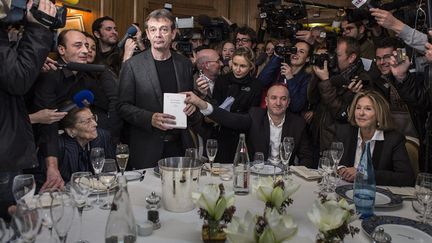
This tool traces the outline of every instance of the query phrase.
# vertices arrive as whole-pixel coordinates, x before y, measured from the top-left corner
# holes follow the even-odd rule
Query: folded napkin
[[[308,180],[318,179],[322,177],[318,172],[318,171],[314,169],[310,169],[304,166],[290,166],[291,170],[295,172],[295,173]]]
[[[392,192],[394,194],[400,195],[403,196],[411,197],[415,197],[415,188],[413,187],[403,187],[387,186],[386,188]]]

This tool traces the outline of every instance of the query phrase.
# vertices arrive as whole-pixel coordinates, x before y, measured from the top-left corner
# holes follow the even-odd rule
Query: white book
[[[176,117],[175,119],[176,123],[175,125],[171,125],[171,127],[181,129],[186,129],[187,127],[187,117],[183,110],[186,106],[185,102],[186,96],[186,94],[174,93],[164,93],[163,102],[163,113],[172,115]]]

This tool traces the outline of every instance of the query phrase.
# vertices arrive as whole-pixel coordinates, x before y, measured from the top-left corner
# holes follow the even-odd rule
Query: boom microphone
[[[70,62],[66,64],[56,64],[56,66],[62,69],[63,67],[72,71],[89,72],[104,72],[106,68],[106,65],[98,64],[88,64],[82,63]]]
[[[118,44],[119,49],[120,48],[124,48],[122,47],[124,46],[127,39],[132,37],[136,35],[137,31],[138,31],[136,27],[132,25],[132,26],[129,27],[125,35],[122,39]]]

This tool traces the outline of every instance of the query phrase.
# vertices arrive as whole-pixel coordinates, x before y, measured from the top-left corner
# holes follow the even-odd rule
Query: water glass
[[[34,242],[40,228],[42,219],[40,215],[40,211],[38,207],[37,197],[26,197],[26,200],[18,200],[16,207],[16,211],[13,217],[13,219],[19,232],[21,236],[21,240],[25,242]]]
[[[254,161],[253,165],[257,170],[259,172],[264,168],[265,162],[264,154],[261,152],[256,152],[254,155]]]
[[[81,231],[82,223],[82,217],[83,209],[86,204],[86,202],[87,198],[90,193],[91,189],[91,173],[89,172],[76,172],[72,174],[71,179],[71,190],[76,206],[78,209],[78,211],[80,219],[80,226],[79,230],[80,240],[76,242],[79,243],[88,243],[88,241],[82,239],[82,229]]]
[[[110,210],[111,208],[111,203],[109,199],[109,191],[113,188],[111,188],[114,183],[116,180],[117,171],[117,167],[115,161],[115,160],[110,159],[106,159],[105,165],[103,171],[99,176],[99,180],[107,189],[107,199],[105,203],[99,207],[104,210]]]
[[[335,161],[336,165],[336,167],[338,166],[341,159],[343,155],[344,151],[344,147],[342,142],[334,142],[331,144],[331,148],[330,151],[332,159]]]
[[[75,204],[73,198],[71,194],[67,192],[59,192],[54,195],[54,199],[55,205],[51,209],[52,219],[54,223],[54,227],[56,231],[61,243],[66,243],[67,235],[71,227],[73,220],[75,209]]]
[[[429,212],[431,201],[432,203],[432,174],[428,173],[419,173],[416,180],[415,190],[415,194],[420,205],[422,205],[425,210],[423,211],[423,215],[416,217],[423,223],[427,223],[427,216]]]
[[[26,200],[30,200],[34,196],[36,187],[34,176],[31,174],[21,174],[23,175],[18,175],[14,177],[12,188],[13,195],[15,199],[16,203],[17,202],[22,199],[26,201]]]

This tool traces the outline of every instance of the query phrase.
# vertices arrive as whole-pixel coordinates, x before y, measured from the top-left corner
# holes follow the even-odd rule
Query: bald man
[[[187,98],[185,102],[196,105],[200,110],[202,114],[223,126],[240,131],[246,131],[247,135],[247,142],[250,156],[253,156],[255,152],[263,152],[266,160],[280,160],[279,151],[279,147],[281,142],[284,137],[293,137],[295,144],[293,155],[290,160],[290,164],[293,164],[296,156],[299,160],[298,164],[313,168],[317,168],[317,164],[313,162],[311,149],[306,132],[306,124],[303,119],[287,110],[290,102],[289,93],[287,87],[279,83],[277,83],[270,87],[265,98],[267,109],[259,107],[251,107],[247,114],[232,113],[218,107],[214,107],[209,103],[201,99],[191,92],[187,92]]]
[[[196,87],[203,97],[207,96],[211,97],[212,95],[215,82],[214,82],[220,73],[221,68],[223,64],[219,55],[215,50],[211,49],[203,49],[198,52],[196,58],[197,69],[201,71],[198,77],[195,82]]]

